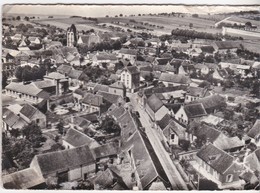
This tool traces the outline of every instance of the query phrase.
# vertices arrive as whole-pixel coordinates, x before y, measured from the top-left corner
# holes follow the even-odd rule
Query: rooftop
[[[147,100],[147,105],[154,111],[152,112],[156,112],[163,106],[163,102],[154,94],[150,96]]]

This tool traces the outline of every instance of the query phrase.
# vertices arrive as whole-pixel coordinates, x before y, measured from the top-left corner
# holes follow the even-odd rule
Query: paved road
[[[134,93],[133,95],[129,97],[132,104],[135,110],[139,112],[140,116],[140,120],[153,147],[157,156],[159,159],[171,184],[173,190],[188,190],[187,186],[185,182],[182,178],[180,174],[175,166],[172,161],[169,155],[164,148],[158,136],[158,134],[156,130],[152,128],[152,123],[150,118],[146,112],[142,109],[138,103],[136,97],[137,97]]]

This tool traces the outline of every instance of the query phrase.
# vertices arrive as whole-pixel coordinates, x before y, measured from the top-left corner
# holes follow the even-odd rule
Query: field
[[[84,30],[84,31],[88,30],[93,29],[96,31],[100,31],[104,32],[109,31],[109,30],[102,28],[96,26],[93,22],[89,20],[85,20],[81,18],[56,18],[50,19],[52,18],[48,18],[46,19],[40,19],[32,20],[36,23],[43,24],[47,25],[47,24],[55,26],[59,28],[61,28],[65,30],[69,27],[72,25],[70,24],[75,24],[76,27],[79,31]]]
[[[259,30],[260,26],[260,22],[255,20],[248,19],[240,17],[234,16],[233,16],[229,19],[228,20],[236,22],[247,23],[245,22],[250,22],[254,25],[256,25]]]

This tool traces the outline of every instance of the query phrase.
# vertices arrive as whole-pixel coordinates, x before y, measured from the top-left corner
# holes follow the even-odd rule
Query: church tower
[[[76,46],[78,38],[78,34],[76,28],[74,24],[72,24],[71,27],[70,26],[67,30],[67,45],[68,47],[72,47]]]

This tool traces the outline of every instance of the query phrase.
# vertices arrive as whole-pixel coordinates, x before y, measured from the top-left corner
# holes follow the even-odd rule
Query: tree
[[[16,19],[17,20],[19,21],[21,18],[20,16],[17,16]]]
[[[25,15],[24,20],[29,21],[29,17],[27,15],[26,17]]]
[[[56,127],[57,128],[59,133],[62,135],[64,134],[64,123],[60,120]]]
[[[107,19],[109,16],[110,15],[106,15]]]
[[[193,26],[193,23],[191,23],[189,24],[190,30]]]
[[[109,134],[115,133],[114,134],[117,136],[119,136],[121,131],[121,129],[118,124],[114,121],[114,119],[107,116],[106,116],[99,127],[98,126],[97,130],[102,130]]]
[[[42,132],[40,128],[36,123],[33,122],[23,128],[22,130],[22,134],[24,138],[30,142],[31,142],[32,146],[35,147],[40,147],[41,143],[42,142],[46,139],[42,136]]]
[[[123,17],[123,14],[118,15],[121,17]]]
[[[24,81],[28,81],[32,80],[33,76],[31,67],[30,66],[26,66],[23,68],[22,77],[23,82]]]
[[[18,66],[15,71],[15,77],[16,77],[18,81],[22,81],[23,68],[20,66]]]

